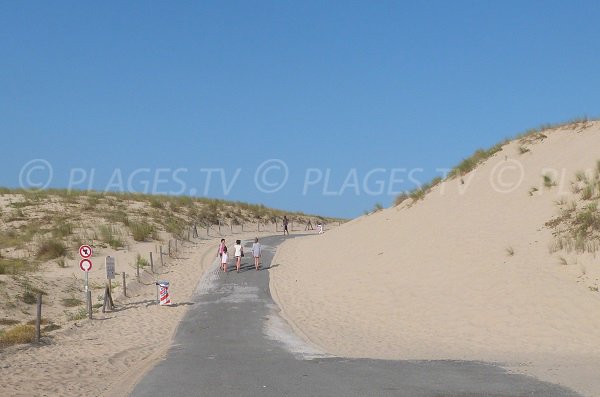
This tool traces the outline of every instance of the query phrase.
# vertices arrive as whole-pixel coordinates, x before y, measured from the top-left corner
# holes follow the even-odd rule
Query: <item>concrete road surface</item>
[[[499,367],[485,363],[456,361],[394,361],[367,359],[351,359],[329,356],[308,345],[295,335],[284,320],[278,315],[278,308],[270,296],[268,267],[278,265],[271,262],[276,247],[284,238],[279,236],[262,239],[263,248],[262,271],[255,271],[249,247],[252,243],[247,241],[241,272],[221,273],[216,261],[200,283],[187,314],[179,326],[173,344],[164,360],[146,374],[130,395],[136,397],[161,396],[208,396],[212,397],[241,396],[337,396],[341,397],[362,396],[451,397],[499,396],[579,396],[573,391],[529,377],[507,373]]]

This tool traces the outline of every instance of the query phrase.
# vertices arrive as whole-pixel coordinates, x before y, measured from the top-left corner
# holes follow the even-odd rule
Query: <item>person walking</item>
[[[218,248],[217,255],[219,258],[223,258],[222,257],[224,250],[226,250],[225,239],[221,239],[221,241]],[[220,264],[221,270],[223,270],[223,266],[221,261]]]
[[[258,238],[256,237],[252,247],[252,252],[253,254],[255,267],[256,271],[258,271],[260,266],[261,248],[261,244],[258,242]]]
[[[289,235],[288,224],[289,222],[287,216],[284,216],[283,221],[283,225],[284,229],[283,233],[285,236],[287,232],[287,235]]]
[[[309,218],[307,225],[306,223],[305,231],[310,230],[314,230],[311,219]]]
[[[241,244],[241,240],[236,240],[236,243],[234,247],[235,251],[234,253],[236,260],[236,267],[237,273],[239,273],[241,264],[241,258],[243,255],[243,248]]]
[[[227,272],[228,260],[227,248],[228,247],[224,246],[221,258],[221,266],[224,272]]]

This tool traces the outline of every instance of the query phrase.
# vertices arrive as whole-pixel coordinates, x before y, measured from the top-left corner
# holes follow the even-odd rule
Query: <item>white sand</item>
[[[600,262],[595,255],[548,251],[554,236],[544,224],[558,215],[559,209],[555,202],[561,198],[576,199],[569,186],[576,171],[594,168],[600,157],[600,122],[545,132],[547,139],[527,145],[531,152],[519,154],[519,142],[512,142],[474,171],[464,176],[435,187],[425,199],[409,207],[407,202],[400,206],[362,217],[326,234],[288,241],[281,247],[275,260],[279,266],[271,270],[271,288],[286,317],[302,335],[322,349],[338,356],[392,359],[454,359],[498,362],[513,370],[566,386],[590,396],[600,396],[600,293],[590,290],[599,286]],[[553,178],[559,185],[551,188],[544,187],[542,177],[550,169],[560,170]],[[523,180],[512,192],[500,193],[498,189],[507,191],[522,176],[516,164],[522,165]],[[559,256],[566,258],[569,265],[560,265]],[[528,194],[533,186],[540,189],[532,195]],[[510,247],[515,255],[507,254]]]

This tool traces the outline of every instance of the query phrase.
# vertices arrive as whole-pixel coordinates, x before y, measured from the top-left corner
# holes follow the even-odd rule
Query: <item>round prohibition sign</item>
[[[93,253],[91,246],[87,245],[82,245],[79,249],[80,256],[83,258],[90,258],[92,255],[92,251]]]
[[[88,272],[91,270],[92,266],[92,262],[88,259],[82,259],[79,264],[80,267],[82,271],[87,272]]]

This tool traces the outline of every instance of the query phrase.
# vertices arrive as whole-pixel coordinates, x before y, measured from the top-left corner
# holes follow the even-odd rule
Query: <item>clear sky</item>
[[[600,9],[598,1],[208,1],[144,2],[18,1],[0,0],[0,186],[65,187],[198,195],[259,203],[279,208],[346,217],[358,216],[378,203],[389,206],[399,191],[413,189],[416,181],[425,182],[472,153],[529,128],[581,116],[598,117],[600,100]]]

